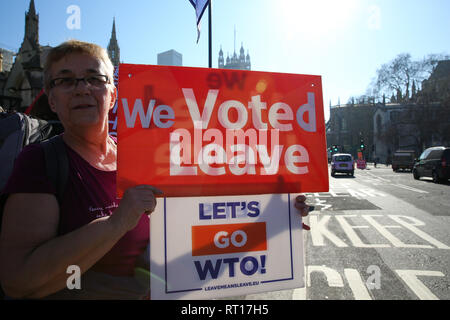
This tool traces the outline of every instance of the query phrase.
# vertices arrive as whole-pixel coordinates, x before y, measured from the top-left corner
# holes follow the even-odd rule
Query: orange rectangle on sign
[[[230,253],[267,250],[266,226],[266,222],[258,222],[254,223],[225,224],[217,225],[212,225],[192,226],[192,255],[196,256],[222,254]]]

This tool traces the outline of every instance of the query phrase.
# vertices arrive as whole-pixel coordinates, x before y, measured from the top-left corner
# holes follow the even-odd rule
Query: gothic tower
[[[241,43],[240,53],[239,58],[239,63],[242,65],[246,64],[245,63],[245,55],[243,45],[243,43]]]
[[[118,66],[120,62],[120,50],[116,36],[115,19],[114,17],[113,22],[113,24],[111,38],[110,40],[107,48],[108,54],[114,66]]]
[[[247,51],[246,62],[246,66],[248,70],[251,70],[251,65],[249,51]]]
[[[225,64],[223,55],[222,46],[219,52],[218,64],[218,68],[230,69],[251,70],[251,65],[249,52],[247,49],[247,55],[245,55],[245,51],[243,46],[243,42],[241,42],[241,47],[238,56],[236,53],[236,28],[234,31],[234,51],[232,57],[228,53]]]
[[[219,52],[218,65],[219,68],[223,68],[224,66],[224,59],[223,55],[222,46]]]
[[[29,9],[27,13],[26,12],[25,23],[25,29],[24,40],[27,39],[30,43],[31,44],[38,46],[39,44],[39,16],[36,12],[34,1],[35,0],[31,0],[29,5]]]

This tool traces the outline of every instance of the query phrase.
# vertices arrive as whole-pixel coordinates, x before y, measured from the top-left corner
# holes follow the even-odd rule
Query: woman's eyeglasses
[[[69,91],[75,89],[79,81],[84,81],[85,84],[90,86],[94,88],[103,88],[106,83],[108,83],[109,78],[105,75],[90,75],[82,78],[68,77],[55,78],[50,81],[50,88],[53,88],[57,87],[62,89],[65,91]]]

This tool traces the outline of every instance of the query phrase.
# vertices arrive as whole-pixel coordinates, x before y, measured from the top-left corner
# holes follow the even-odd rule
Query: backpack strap
[[[47,175],[56,187],[58,204],[61,204],[63,197],[68,177],[69,169],[69,163],[65,146],[61,135],[57,135],[41,143],[43,147],[45,156],[46,170]]]

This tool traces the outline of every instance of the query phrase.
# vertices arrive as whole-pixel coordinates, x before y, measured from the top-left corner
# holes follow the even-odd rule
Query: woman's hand
[[[142,214],[145,213],[149,215],[153,212],[157,204],[156,195],[164,193],[161,190],[155,187],[148,185],[140,185],[127,189],[124,193],[122,200],[120,202],[119,206],[115,211],[111,217],[115,223],[127,231],[131,230],[136,226],[140,219]]]
[[[309,212],[313,210],[315,208],[312,206],[310,206],[305,203],[306,199],[306,196],[302,195],[300,195],[296,197],[294,206],[298,209],[302,217],[306,217],[309,213]],[[302,222],[303,228],[303,229],[308,230],[310,230],[310,227],[307,225],[303,223]]]

